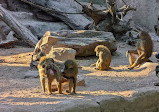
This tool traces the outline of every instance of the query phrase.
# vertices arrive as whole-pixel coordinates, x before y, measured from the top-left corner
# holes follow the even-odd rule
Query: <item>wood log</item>
[[[48,14],[53,16],[59,18],[74,30],[81,30],[85,29],[86,26],[92,22],[90,21],[80,13],[80,11],[76,10],[78,9],[72,7],[70,3],[69,5],[70,0],[67,1],[69,2],[64,2],[63,0],[55,1],[53,0],[48,3],[46,1],[42,0],[41,1],[40,3],[38,0],[21,0],[21,1],[39,9],[40,9]]]
[[[9,12],[0,5],[0,19],[6,23],[19,37],[19,38],[23,40],[31,46],[35,46],[38,41],[38,39],[29,31],[31,30],[29,30],[15,19]]]

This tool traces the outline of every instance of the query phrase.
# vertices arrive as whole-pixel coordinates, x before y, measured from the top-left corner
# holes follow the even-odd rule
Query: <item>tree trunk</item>
[[[35,46],[38,41],[38,40],[26,27],[21,24],[10,14],[9,13],[9,12],[0,5],[0,19],[4,21],[18,36],[27,43],[31,46]]]

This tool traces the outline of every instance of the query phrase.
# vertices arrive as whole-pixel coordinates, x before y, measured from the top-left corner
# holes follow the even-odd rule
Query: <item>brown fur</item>
[[[111,61],[111,52],[110,51],[106,46],[102,45],[99,45],[95,48],[96,56],[100,57],[99,58],[96,63],[91,65],[92,66],[96,65],[96,69],[101,70],[108,70],[112,68],[110,67]]]
[[[65,91],[68,93],[75,94],[76,92],[77,78],[78,71],[78,67],[75,61],[71,60],[66,60],[64,64],[65,66],[63,73],[62,71],[62,76],[65,78],[69,80],[69,90]],[[73,88],[73,92],[72,90]]]
[[[150,36],[147,32],[143,31],[142,30],[139,34],[139,38],[141,39],[137,42],[136,46],[136,50],[128,50],[126,54],[129,54],[129,59],[130,65],[129,69],[132,69],[137,66],[143,63],[143,62],[147,62],[148,60],[150,63],[149,57],[151,57],[153,50],[153,43]],[[136,58],[135,58],[133,54],[135,54],[139,55],[136,60]]]
[[[41,57],[39,62],[38,67],[40,79],[41,84],[42,88],[42,89],[45,93],[45,78],[47,78],[47,89],[49,94],[52,94],[52,91],[51,84],[54,79],[56,79],[58,83],[58,88],[60,95],[62,92],[62,84],[61,79],[62,81],[60,71],[59,69],[54,62],[55,61],[51,58],[47,58],[46,56],[42,56],[44,57]]]

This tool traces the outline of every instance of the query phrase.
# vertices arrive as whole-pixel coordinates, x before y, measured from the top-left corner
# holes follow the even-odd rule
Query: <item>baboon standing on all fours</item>
[[[68,81],[69,79],[69,90],[66,90],[67,93],[76,94],[76,89],[77,81],[78,67],[75,61],[68,59],[70,60],[66,60],[64,64],[65,67],[64,68],[63,72],[61,73],[63,77],[67,79]],[[73,88],[73,92],[72,90]]]
[[[38,67],[40,79],[41,84],[42,88],[42,89],[45,93],[45,78],[47,78],[47,89],[49,94],[52,94],[52,90],[51,85],[53,80],[55,79],[57,80],[58,88],[60,95],[62,92],[62,84],[61,80],[62,82],[61,74],[59,69],[55,64],[53,59],[51,58],[47,58],[46,56],[42,56],[44,57],[41,57],[39,62]]]
[[[129,57],[130,67],[127,69],[132,69],[137,66],[143,63],[144,62],[151,62],[153,61],[149,60],[149,57],[151,57],[153,50],[153,43],[149,34],[147,33],[149,32],[141,31],[140,30],[139,35],[140,40],[137,42],[136,46],[136,50],[128,50],[126,53],[127,56],[129,53]],[[135,54],[139,55],[136,60],[136,58],[135,58],[133,54]]]
[[[101,70],[108,70],[112,68],[110,67],[111,61],[111,52],[110,51],[106,46],[102,45],[99,45],[95,48],[96,56],[100,57],[99,58],[96,63],[95,63],[90,66],[95,66],[96,64],[96,69]]]

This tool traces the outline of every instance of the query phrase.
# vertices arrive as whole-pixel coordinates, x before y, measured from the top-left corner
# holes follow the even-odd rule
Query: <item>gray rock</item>
[[[51,31],[49,30],[53,31],[66,30],[70,30],[70,29],[65,23],[61,22],[45,22],[35,21],[32,21],[23,23],[34,35],[37,35],[37,37],[42,38],[44,33],[47,31]]]
[[[159,14],[159,4],[158,0],[150,0],[152,1],[148,0],[124,0],[127,4],[137,8],[137,10],[130,13],[128,13],[129,16],[130,14],[133,21],[134,21],[135,25],[140,25],[146,29],[144,30],[151,31],[149,30],[154,31],[154,25],[158,24],[157,23],[157,19]],[[123,4],[122,0],[117,0],[118,5],[119,7],[123,6]]]
[[[38,20],[37,20],[33,17],[33,13],[23,12],[10,12],[19,22],[25,26],[31,31],[33,35],[37,36],[38,38],[42,38],[44,33],[49,30],[50,31],[51,29],[51,31],[66,30],[70,30],[70,27],[68,26],[63,22],[45,22]]]
[[[26,72],[24,76],[24,80],[26,78],[38,78],[39,76],[39,74],[37,70],[30,71],[30,70]]]
[[[110,96],[108,99],[108,96],[102,97],[102,100],[100,101],[99,102],[101,109],[102,112],[124,112],[122,111],[129,112],[142,112],[140,111],[146,112],[144,111],[149,112],[153,112],[157,110],[158,110],[158,106],[157,108],[159,101],[157,100],[159,97],[159,95],[157,91],[153,91],[153,89],[152,89],[149,91],[145,89],[137,90],[136,91],[133,95],[134,96],[127,97],[123,98],[125,97]]]

